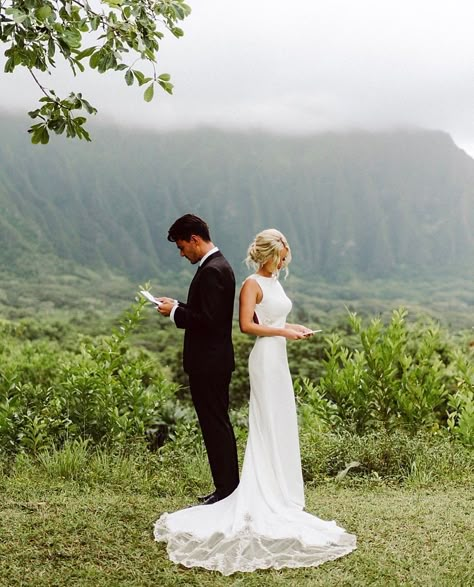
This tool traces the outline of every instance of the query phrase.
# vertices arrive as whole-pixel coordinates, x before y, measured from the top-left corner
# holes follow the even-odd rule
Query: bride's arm
[[[258,324],[254,322],[254,316],[256,304],[262,300],[262,292],[260,287],[254,279],[247,279],[241,288],[239,300],[239,318],[240,330],[245,333],[257,336],[282,336],[292,340],[304,338],[303,334],[287,327],[279,328]]]

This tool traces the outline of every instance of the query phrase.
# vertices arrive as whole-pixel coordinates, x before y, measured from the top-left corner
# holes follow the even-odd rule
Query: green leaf
[[[92,54],[91,59],[90,57],[89,64],[92,69],[93,69],[97,68],[99,61],[101,57],[101,53],[100,50]]]
[[[100,18],[99,16],[95,16],[91,18],[90,22],[91,28],[93,31],[97,30],[100,24]]]
[[[80,71],[83,72],[85,71],[85,68],[82,63],[75,59],[72,60],[75,66],[77,66]]]
[[[6,12],[11,14],[12,17],[15,23],[16,24],[20,24],[28,18],[28,15],[23,13],[18,10],[14,9],[12,9],[10,13],[8,9],[7,8]]]
[[[174,4],[171,8],[173,11],[175,15],[176,20],[183,20],[185,17],[185,12],[182,7],[178,4]]]
[[[81,32],[74,28],[70,28],[65,31],[62,36],[63,39],[70,48],[75,48],[80,47],[82,39]]]
[[[4,72],[6,73],[10,73],[14,71],[15,66],[14,59],[13,57],[9,57],[6,62],[4,68]]]
[[[107,60],[107,70],[110,69],[115,69],[117,65],[117,60],[114,54],[113,53],[109,53]]]
[[[138,82],[139,86],[141,86],[149,82],[153,78],[147,77],[145,77],[145,76],[141,71],[137,70],[132,70],[134,75]]]
[[[55,53],[55,44],[52,38],[51,37],[48,41],[48,56],[51,60],[54,57]]]
[[[144,93],[144,99],[146,102],[150,102],[153,98],[154,94],[154,85],[152,82],[146,89]]]
[[[143,54],[145,57],[147,59],[152,62],[155,62],[156,60],[154,52],[152,49],[146,49],[143,53]]]
[[[54,132],[57,134],[61,134],[64,132],[66,124],[65,120],[58,120],[53,128]]]
[[[177,27],[173,27],[171,30],[172,34],[177,38],[179,38],[183,36],[184,35],[184,31],[181,28]]]
[[[158,83],[167,93],[172,94],[174,85],[168,82],[164,82],[160,80]]]
[[[29,132],[32,132],[31,141],[34,144],[39,144],[41,140],[41,129],[36,129],[33,131],[30,130]]]
[[[77,60],[81,60],[86,57],[88,57],[92,55],[96,49],[95,45],[91,47],[89,47],[82,51],[77,54],[76,57]]]
[[[82,104],[84,109],[90,114],[95,114],[97,113],[97,109],[90,104],[87,100],[83,99],[82,100]]]
[[[165,73],[158,75],[158,79],[164,81],[168,82],[171,78],[170,74],[166,73]]]
[[[46,4],[36,10],[35,14],[38,19],[42,21],[46,20],[51,14],[52,12],[52,7]]]
[[[140,86],[141,85],[145,82],[142,81],[145,79],[145,76],[141,71],[137,70],[132,70],[134,75],[136,78]]]
[[[125,74],[125,80],[128,86],[130,86],[133,84],[134,78],[132,71],[129,69],[128,69]]]
[[[82,129],[82,133],[84,138],[87,142],[91,142],[90,134],[83,128]]]
[[[41,132],[41,134],[40,138],[41,144],[47,144],[49,141],[49,134],[47,129],[46,126],[44,126]]]
[[[28,114],[32,119],[36,118],[40,115],[40,111],[41,110],[37,109],[33,111],[29,111]]]

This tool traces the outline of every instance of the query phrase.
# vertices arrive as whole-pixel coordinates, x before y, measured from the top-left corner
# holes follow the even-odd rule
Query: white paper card
[[[140,294],[144,297],[150,302],[156,306],[159,307],[161,304],[149,291],[145,290],[140,290]]]

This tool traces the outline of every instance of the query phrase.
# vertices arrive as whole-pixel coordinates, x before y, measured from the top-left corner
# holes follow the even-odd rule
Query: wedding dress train
[[[258,569],[292,567],[312,567],[347,554],[356,548],[356,537],[348,533],[333,521],[324,521],[304,511],[304,491],[300,457],[295,400],[286,351],[286,339],[282,337],[258,337],[249,358],[250,387],[249,431],[240,484],[230,496],[214,504],[196,506],[161,516],[155,524],[154,533],[156,541],[166,541],[169,559],[188,567],[201,567],[228,575],[238,571],[252,571]],[[255,307],[259,323],[279,327],[283,327],[292,305],[277,278],[253,275],[248,278],[256,279],[263,292],[262,302]]]

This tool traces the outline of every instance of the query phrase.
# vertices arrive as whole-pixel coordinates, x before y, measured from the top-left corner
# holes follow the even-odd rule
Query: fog
[[[163,39],[158,71],[171,73],[175,89],[173,97],[156,91],[154,101],[149,104],[142,100],[143,89],[126,87],[121,74],[87,73],[74,78],[62,67],[45,83],[63,92],[80,89],[99,110],[98,119],[153,128],[186,128],[201,125],[216,125],[228,128],[258,128],[281,132],[315,132],[331,130],[365,129],[372,130],[408,127],[439,129],[450,133],[458,145],[474,156],[474,39],[472,32],[474,9],[473,0],[360,0],[303,1],[290,3],[279,0],[189,0],[193,13],[182,25],[186,36],[178,40],[168,35]],[[27,110],[34,107],[39,91],[27,73],[0,74],[1,104],[5,107]]]

